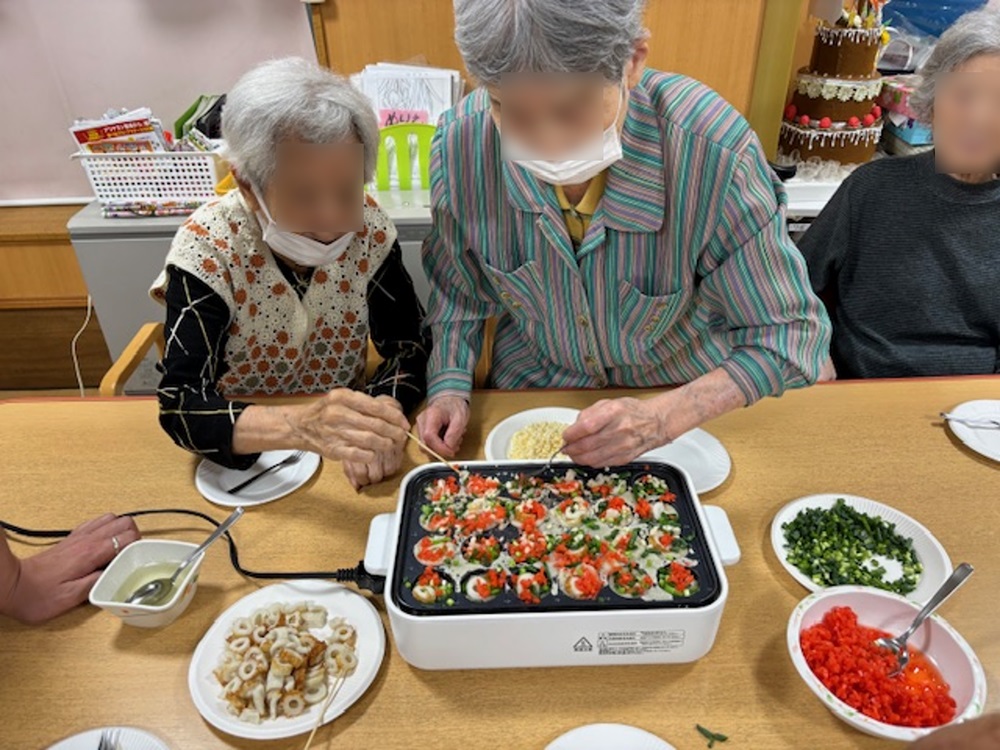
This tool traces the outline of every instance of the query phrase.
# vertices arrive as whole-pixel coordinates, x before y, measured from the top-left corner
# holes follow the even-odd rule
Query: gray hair
[[[1000,55],[1000,8],[985,8],[964,15],[942,35],[930,57],[921,70],[921,82],[910,98],[911,106],[922,121],[931,123],[935,94],[941,77],[953,72],[972,59],[981,55]]]
[[[498,85],[503,74],[525,72],[553,72],[598,73],[611,83],[619,81],[638,41],[646,37],[643,21],[645,0],[470,0],[454,0],[455,39],[468,71],[483,85]]]
[[[371,102],[344,78],[305,59],[290,57],[266,62],[245,73],[228,93],[222,116],[222,133],[226,143],[226,156],[238,174],[264,190],[273,175],[276,159],[276,147],[281,141],[291,139],[313,144],[327,144],[342,141],[353,134],[364,147],[364,182],[370,182],[374,173],[379,143],[378,123]]]

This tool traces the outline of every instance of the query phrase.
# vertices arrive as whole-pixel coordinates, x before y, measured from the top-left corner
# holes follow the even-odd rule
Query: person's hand
[[[417,424],[421,441],[431,449],[448,458],[452,458],[458,453],[468,424],[470,411],[468,401],[460,397],[446,396],[433,400],[417,418]]]
[[[960,724],[940,729],[909,745],[911,750],[994,750],[1000,747],[1000,713],[992,713]]]
[[[401,465],[407,436],[404,434],[401,440],[394,444],[392,449],[388,452],[380,452],[375,460],[365,463],[361,462],[343,461],[343,467],[345,474],[356,491],[367,485],[377,483],[397,472]],[[386,395],[380,395],[375,399],[394,408],[403,413],[402,405],[395,399]]]
[[[347,388],[339,388],[330,392],[316,402],[300,408],[295,414],[293,428],[304,449],[319,453],[328,459],[359,464],[376,463],[381,455],[388,455],[405,441],[410,424],[400,409],[386,402]]]
[[[71,609],[84,602],[103,569],[119,551],[141,537],[132,518],[107,514],[80,525],[68,537],[52,547],[18,562],[15,581],[6,602],[2,602],[2,612],[26,624],[36,624],[44,622]]]
[[[652,401],[627,397],[611,400],[600,400],[580,413],[575,423],[566,429],[563,436],[565,446],[563,452],[577,463],[593,467],[604,467],[627,463],[649,450],[660,446],[670,441],[662,407]]]
[[[828,382],[837,380],[837,373],[836,368],[830,357],[827,357],[823,365],[817,382]]]

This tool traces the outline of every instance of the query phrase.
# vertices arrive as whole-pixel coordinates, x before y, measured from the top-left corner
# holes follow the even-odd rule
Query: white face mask
[[[618,121],[625,92],[624,88],[619,98],[614,121],[603,133],[599,159],[581,159],[557,161],[551,161],[536,159],[512,159],[511,161],[529,171],[542,181],[554,185],[572,185],[586,182],[621,159],[623,155],[618,126]],[[516,153],[520,148],[515,142],[510,150]],[[588,152],[596,153],[598,149],[595,144]]]
[[[258,189],[254,185],[252,189],[263,215],[256,214],[262,227],[263,239],[273,250],[294,263],[309,267],[320,267],[332,263],[340,257],[354,239],[355,233],[349,232],[330,243],[323,243],[305,236],[281,229],[271,216]]]

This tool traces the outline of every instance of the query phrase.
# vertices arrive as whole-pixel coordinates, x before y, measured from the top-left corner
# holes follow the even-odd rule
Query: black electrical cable
[[[229,531],[223,535],[228,544],[230,560],[233,567],[239,574],[252,579],[273,580],[325,579],[345,583],[353,583],[360,588],[379,595],[384,591],[385,577],[370,574],[364,567],[363,560],[356,567],[324,572],[265,572],[255,571],[244,568],[240,562],[236,543]],[[0,520],[0,528],[22,537],[49,539],[68,537],[71,531],[67,530],[39,530],[22,527]],[[121,516],[134,517],[157,515],[185,515],[197,517],[217,527],[221,524],[203,512],[186,509],[147,509],[122,513]]]

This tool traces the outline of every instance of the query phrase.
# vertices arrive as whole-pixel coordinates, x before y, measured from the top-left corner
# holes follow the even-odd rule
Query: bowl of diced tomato
[[[935,615],[928,619],[909,641],[910,663],[900,675],[890,675],[897,661],[892,653],[875,645],[875,639],[884,635],[897,635],[906,630],[921,606],[893,593],[859,586],[836,586],[817,592],[798,603],[789,620],[786,636],[791,659],[804,682],[829,710],[853,728],[880,738],[913,741],[946,724],[962,722],[982,714],[988,689],[982,665],[966,641],[943,619]]]

